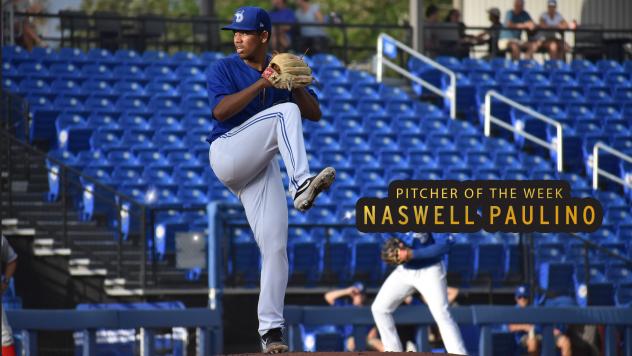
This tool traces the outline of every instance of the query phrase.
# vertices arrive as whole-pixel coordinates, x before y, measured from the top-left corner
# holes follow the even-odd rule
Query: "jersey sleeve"
[[[433,244],[417,248],[412,251],[413,255],[412,260],[415,261],[439,257],[449,251],[451,245],[447,237],[435,237],[435,243]]]
[[[207,88],[211,113],[217,105],[224,97],[224,96],[232,94],[231,89],[229,86],[230,81],[226,68],[222,63],[222,61],[218,61],[210,67],[207,73]]]
[[[6,238],[2,234],[1,243],[1,250],[0,255],[1,253],[0,259],[2,263],[9,263],[14,261],[17,259],[17,255],[8,242]]]

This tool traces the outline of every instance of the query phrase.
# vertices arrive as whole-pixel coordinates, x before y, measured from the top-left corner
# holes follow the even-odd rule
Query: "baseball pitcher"
[[[335,170],[329,166],[314,176],[310,175],[302,129],[302,117],[315,121],[320,120],[321,112],[315,94],[306,88],[312,81],[311,70],[300,57],[290,54],[266,55],[271,33],[271,21],[265,10],[255,7],[241,7],[234,14],[232,23],[222,29],[232,30],[236,53],[215,63],[206,74],[210,104],[216,125],[207,140],[210,144],[209,158],[211,167],[220,181],[238,197],[244,207],[246,216],[262,255],[262,266],[258,307],[259,329],[264,353],[287,352],[288,348],[283,338],[283,317],[284,299],[288,278],[287,240],[288,230],[288,214],[284,189],[276,155],[280,153],[286,167],[289,180],[289,190],[294,199],[294,207],[301,211],[309,210],[320,191],[329,188],[335,178]]]

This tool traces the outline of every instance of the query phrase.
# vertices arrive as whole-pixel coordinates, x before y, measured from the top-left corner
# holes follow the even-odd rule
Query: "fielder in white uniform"
[[[457,354],[467,354],[459,329],[449,313],[446,280],[446,273],[442,259],[443,255],[449,251],[452,240],[448,238],[434,238],[430,233],[417,233],[397,236],[412,249],[409,255],[400,257],[407,262],[397,267],[388,277],[380,289],[371,308],[373,316],[379,331],[385,351],[403,352],[403,348],[397,332],[392,314],[405,298],[412,293],[415,289],[420,292],[427,304],[434,319],[438,326],[447,352]]]
[[[218,179],[236,195],[244,206],[246,216],[262,255],[261,288],[258,305],[259,333],[262,339],[262,350],[267,353],[284,352],[288,350],[282,336],[284,299],[288,278],[287,240],[288,230],[288,215],[286,197],[277,157],[279,153],[284,161],[289,179],[289,191],[294,200],[294,206],[301,211],[309,209],[317,195],[332,184],[335,177],[335,170],[329,166],[314,176],[310,175],[302,129],[302,117],[315,121],[320,120],[321,114],[318,101],[312,91],[305,88],[297,88],[290,91],[275,88],[262,75],[270,60],[267,50],[270,37],[271,25],[270,19],[265,10],[255,7],[242,7],[235,12],[232,24],[222,29],[233,30],[236,53],[217,62],[206,72],[210,104],[216,124],[207,141],[211,144],[209,155],[211,167]]]
[[[1,237],[0,262],[2,265],[2,279],[0,288],[1,292],[0,294],[4,294],[9,285],[9,282],[15,272],[17,263],[17,255],[9,244],[3,234]],[[12,330],[9,324],[3,306],[2,311],[2,356],[15,356],[15,349],[13,343],[13,337]]]

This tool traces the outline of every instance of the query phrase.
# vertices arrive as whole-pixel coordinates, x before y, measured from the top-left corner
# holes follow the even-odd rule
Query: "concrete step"
[[[32,247],[34,255],[42,257],[45,256],[69,256],[72,254],[72,250],[69,248],[65,248],[61,242],[56,241],[52,238],[35,238],[32,243]]]
[[[68,267],[69,273],[73,276],[107,276],[107,270],[102,263],[89,258],[71,258],[68,262]]]

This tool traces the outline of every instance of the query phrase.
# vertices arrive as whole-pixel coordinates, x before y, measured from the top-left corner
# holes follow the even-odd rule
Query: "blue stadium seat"
[[[376,285],[382,279],[384,271],[384,266],[380,259],[381,239],[371,235],[366,235],[352,241],[351,271],[353,280],[359,280],[368,282],[369,285]]]
[[[544,71],[563,70],[570,70],[571,68],[565,61],[561,60],[546,60],[543,65]]]
[[[178,66],[175,72],[180,81],[205,81],[206,77],[204,73],[204,67],[194,65],[186,64]]]
[[[21,81],[19,85],[19,92],[26,93],[30,95],[44,95],[51,94],[51,90],[50,87],[44,79],[38,78],[28,78]]]
[[[87,52],[87,58],[91,61],[98,63],[96,64],[112,65],[119,62],[107,49],[93,48]]]
[[[399,130],[400,133],[398,134],[397,139],[399,144],[403,149],[408,151],[413,150],[422,150],[427,148],[425,142],[425,136],[417,126],[413,126],[413,123],[405,119],[396,118],[394,121],[394,125],[398,122],[407,129]],[[396,127],[403,128],[397,124]]]
[[[171,58],[174,63],[182,63],[194,65],[205,65],[202,61],[198,56],[191,52],[187,51],[179,51],[174,54]]]
[[[139,64],[142,62],[142,58],[140,56],[135,50],[125,49],[119,49],[113,54],[114,58],[120,62],[124,63],[135,64]]]
[[[632,84],[631,79],[628,73],[622,72],[610,72],[605,75],[605,83],[610,86],[615,88],[618,87],[630,87]]]
[[[369,115],[386,115],[386,113],[383,101],[378,99],[366,99],[364,98],[359,100],[357,110],[359,114],[364,116]]]
[[[260,261],[260,256],[259,249],[254,239],[250,233],[245,233],[237,234],[231,239],[231,258],[228,259],[228,273],[235,282],[250,287],[256,286],[259,281]]]
[[[200,54],[200,58],[203,62],[207,64],[207,65],[213,63],[218,60],[224,57],[224,54],[220,52],[209,51],[205,51]]]
[[[368,114],[363,121],[363,125],[362,126],[365,132],[377,133],[390,134],[394,131],[391,129],[392,117],[391,115],[383,114]]]
[[[290,270],[290,283],[296,283],[302,285],[312,285],[320,280],[321,274],[323,270],[323,253],[322,244],[318,242],[310,237],[294,238],[288,243]]]
[[[461,286],[468,285],[473,277],[474,271],[474,264],[475,258],[473,245],[466,241],[457,241],[457,243],[452,246],[447,256],[447,262],[448,280],[451,280],[455,281],[450,285],[457,285]]]
[[[502,243],[482,243],[477,246],[475,264],[476,276],[478,279],[491,278],[492,281],[497,282],[501,281],[505,277],[506,260],[505,262],[506,256],[505,249]]]
[[[606,272],[606,276],[608,280],[617,283],[625,283],[632,282],[632,269],[628,266],[623,263],[617,262],[611,262],[607,267]]]
[[[573,59],[570,65],[572,70],[576,72],[581,72],[579,71],[587,72],[591,72],[589,71],[595,72],[597,71],[597,67],[591,62],[589,60],[581,59]]]
[[[616,72],[623,71],[623,67],[618,62],[614,60],[605,59],[601,59],[596,62],[596,64],[597,68],[602,72],[604,73],[609,72]]]
[[[555,83],[557,85],[562,85],[560,86],[566,85],[575,86],[578,84],[575,78],[574,72],[567,70],[556,70],[551,73],[551,78],[550,76],[551,83]]]
[[[169,56],[166,52],[159,50],[147,50],[143,52],[142,57],[143,62],[151,64],[162,64],[164,65],[173,64]]]
[[[541,289],[549,293],[559,296],[563,295],[568,296],[575,296],[574,277],[574,265],[570,263],[556,262],[545,262],[540,265],[539,270],[539,284]]]
[[[625,283],[621,283],[618,285],[615,297],[616,305],[620,307],[628,307],[632,306],[632,282],[627,282]]]
[[[35,79],[40,79],[49,82],[56,76],[56,72],[52,72],[42,64],[38,62],[32,61],[25,61],[18,65],[17,66],[17,72],[19,76],[24,77],[29,77]]]
[[[157,81],[164,82],[176,82],[180,79],[178,77],[169,66],[161,64],[153,64],[148,66],[144,69],[144,73],[145,77],[150,78]]]
[[[435,157],[435,156],[431,150],[424,148],[419,148],[417,149],[412,149],[408,151],[408,159],[411,165],[415,167],[426,168],[439,168],[439,164]]]

